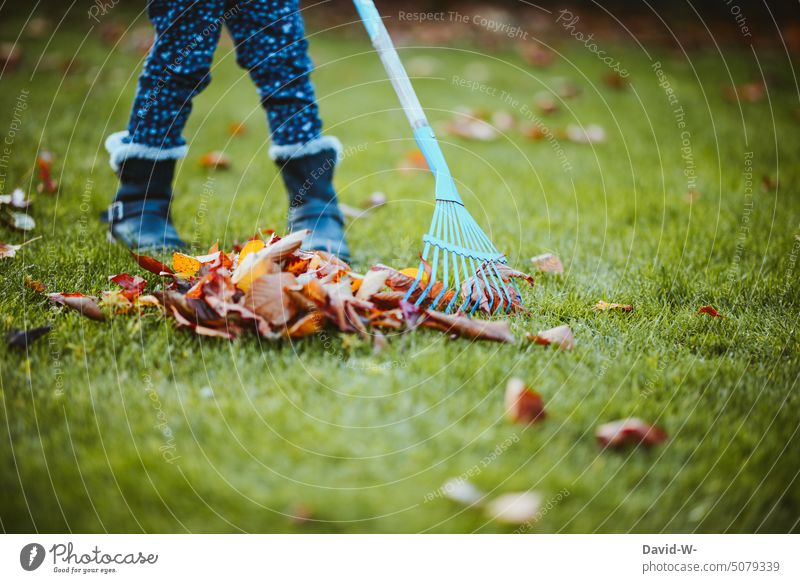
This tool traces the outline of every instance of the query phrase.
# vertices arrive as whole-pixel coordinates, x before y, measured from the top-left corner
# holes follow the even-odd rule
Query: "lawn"
[[[470,45],[403,49],[402,57],[426,72],[415,84],[434,126],[449,120],[458,106],[508,111],[522,121],[534,95],[567,77],[583,90],[543,122],[554,129],[573,123],[605,127],[606,142],[589,146],[561,139],[533,141],[515,129],[488,143],[445,136],[444,149],[468,206],[515,267],[530,270],[530,256],[556,252],[565,264],[564,276],[538,274],[535,287],[524,291],[529,313],[512,317],[517,344],[470,343],[427,330],[392,337],[388,349],[375,355],[369,342],[331,332],[302,341],[275,343],[247,337],[232,342],[195,336],[151,312],[97,323],[54,306],[22,284],[27,274],[54,291],[101,294],[111,274],[127,271],[159,283],[136,266],[124,248],[108,244],[98,217],[117,185],[102,147],[104,137],[125,125],[142,56],[130,50],[111,50],[80,14],[67,20],[55,36],[23,40],[24,60],[17,71],[1,75],[0,130],[7,139],[19,93],[28,92],[4,171],[4,193],[18,186],[35,191],[34,160],[40,147],[54,152],[58,195],[35,194],[31,211],[42,239],[0,263],[0,309],[4,330],[53,323],[53,332],[23,352],[6,347],[1,354],[0,528],[8,532],[509,532],[514,530],[436,494],[446,479],[463,475],[492,495],[531,489],[552,503],[528,532],[781,532],[798,530],[800,495],[798,284],[800,244],[800,143],[795,86],[784,55],[732,49],[683,52],[631,44],[608,45],[630,72],[631,88],[619,91],[602,82],[609,69],[592,52],[566,36],[550,69],[534,69],[511,50],[484,51]],[[389,205],[347,225],[356,269],[377,263],[412,266],[432,213],[431,175],[396,168],[414,145],[378,59],[354,28],[353,34],[310,31],[316,83],[327,132],[340,138],[348,150],[335,178],[342,202],[355,206],[380,189]],[[267,129],[253,87],[224,42],[217,53],[211,85],[197,100],[186,134],[191,153],[179,166],[174,214],[180,232],[200,251],[218,240],[225,249],[263,227],[283,228],[287,203],[278,174],[267,156]],[[599,423],[635,415],[666,429],[669,439],[651,450],[603,451],[593,437]],[[519,376],[546,399],[547,421],[527,427],[506,421],[502,394],[509,376]],[[571,353],[533,345],[524,335],[562,324],[571,326],[578,342]],[[756,103],[729,101],[723,88],[759,79],[768,78],[768,97]],[[197,160],[209,150],[223,150],[234,160],[230,171],[206,171]],[[592,308],[600,300],[634,304],[633,313],[598,312]],[[0,26],[0,39],[13,42],[24,21],[8,17]],[[652,62],[657,60],[679,102],[671,104]],[[0,226],[1,240],[18,244],[23,235]],[[248,132],[232,138],[227,125],[243,121]],[[723,319],[696,313],[705,304],[714,305]],[[58,62],[75,56],[74,68],[66,75]],[[474,91],[453,77],[482,84]]]

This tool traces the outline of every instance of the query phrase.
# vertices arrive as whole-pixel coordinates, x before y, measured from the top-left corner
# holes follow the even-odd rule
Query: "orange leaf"
[[[172,263],[174,271],[187,277],[194,276],[201,267],[201,262],[197,259],[179,252],[173,252]]]
[[[311,312],[300,319],[287,330],[286,333],[290,338],[297,338],[312,335],[322,330],[322,325],[325,317],[319,312]]]
[[[202,167],[207,168],[226,170],[230,168],[231,162],[227,155],[219,151],[213,151],[207,153],[200,158],[199,162]]]

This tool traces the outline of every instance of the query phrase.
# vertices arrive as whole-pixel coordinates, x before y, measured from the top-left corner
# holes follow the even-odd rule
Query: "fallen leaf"
[[[428,166],[423,154],[417,150],[407,152],[402,160],[398,163],[397,167],[403,174],[408,174],[417,170],[427,170]]]
[[[473,484],[465,479],[460,478],[453,478],[448,480],[442,485],[441,490],[444,496],[453,501],[466,506],[473,506],[479,504],[486,495]]]
[[[248,132],[244,122],[230,122],[227,127],[228,133],[232,136],[236,137],[244,135]]]
[[[559,257],[551,253],[545,253],[531,258],[531,262],[536,269],[544,273],[563,274],[564,270],[563,265]]]
[[[11,227],[20,231],[29,231],[35,228],[36,224],[34,219],[26,213],[13,211],[15,212],[7,213],[6,221]]]
[[[625,312],[632,312],[634,309],[633,305],[629,304],[611,303],[606,302],[601,300],[595,305],[595,309],[599,311],[609,311],[613,310]]]
[[[622,76],[619,72],[613,71],[603,77],[605,84],[609,87],[616,90],[621,90],[626,89],[629,85],[629,81],[627,80],[627,76]]]
[[[528,335],[528,338],[536,344],[545,345],[554,345],[563,350],[572,350],[574,346],[574,336],[568,325],[562,325],[548,330],[542,331],[535,335]]]
[[[297,310],[289,295],[284,291],[288,287],[297,287],[297,280],[292,274],[283,272],[263,275],[255,280],[249,287],[243,301],[244,306],[264,319],[272,328],[282,328],[295,317]]]
[[[22,53],[19,43],[4,42],[0,44],[0,69],[6,73],[11,73],[17,69],[22,60]]]
[[[70,293],[66,294],[58,293],[51,293],[47,295],[51,302],[63,305],[79,312],[84,316],[90,319],[98,321],[104,321],[105,317],[96,302],[95,298],[78,293]]]
[[[766,95],[766,86],[763,82],[760,81],[756,82],[752,82],[726,88],[726,96],[732,100],[739,100],[747,102],[754,103],[761,101]]]
[[[257,252],[264,248],[267,244],[260,238],[256,238],[249,241],[244,245],[239,253],[238,259],[240,265],[243,261],[249,254]]]
[[[16,188],[10,195],[0,195],[0,205],[5,204],[11,205],[12,207],[24,209],[30,206],[31,202],[26,196],[25,192],[20,188]]]
[[[537,43],[529,43],[528,42],[518,44],[517,46],[521,56],[530,64],[540,68],[545,68],[550,66],[554,59],[554,54],[548,49]]]
[[[665,432],[659,428],[648,424],[638,418],[628,418],[600,425],[596,431],[596,438],[599,444],[605,447],[620,448],[633,445],[651,446],[665,441],[667,436]]]
[[[34,280],[30,275],[26,275],[24,279],[24,285],[28,288],[37,293],[44,293],[46,289],[45,285],[40,281]]]
[[[382,192],[376,191],[369,196],[365,205],[364,204],[365,208],[374,208],[382,206],[387,203],[387,196]]]
[[[533,423],[543,421],[546,417],[543,399],[539,393],[528,388],[520,378],[511,377],[507,383],[505,394],[505,401],[506,415],[509,420],[516,423]]]
[[[197,258],[176,251],[173,253],[172,260],[172,267],[175,273],[188,277],[194,276],[199,270],[202,264]]]
[[[137,297],[142,294],[148,282],[139,276],[133,276],[126,273],[122,273],[109,277],[109,281],[121,286],[123,289],[122,295],[127,299],[132,301]]]
[[[706,314],[712,317],[719,317],[719,318],[723,317],[719,312],[710,305],[706,305],[698,308],[698,314]]]
[[[385,287],[387,278],[390,274],[386,271],[370,271],[364,278],[357,291],[355,297],[360,300],[368,300],[374,295],[380,291]]]
[[[23,243],[18,245],[14,245],[2,242],[0,242],[0,259],[8,258],[12,258],[16,256],[17,251],[26,245],[37,240],[41,238],[41,235],[36,237],[28,240]]]
[[[24,349],[37,340],[52,330],[52,326],[48,325],[26,330],[12,329],[7,333],[5,338],[8,345],[19,349]]]
[[[442,126],[446,134],[466,139],[481,141],[492,141],[498,138],[500,134],[496,128],[484,120],[472,117],[468,114],[463,114],[457,116]]]
[[[291,338],[296,338],[303,337],[318,333],[323,328],[324,316],[318,312],[313,312],[306,315],[301,318],[287,329],[286,335]]]
[[[51,152],[45,150],[40,152],[36,162],[39,175],[40,183],[37,188],[39,192],[55,193],[58,188],[58,184],[52,176],[52,170],[53,156]]]
[[[452,315],[426,309],[426,317],[421,326],[437,329],[447,333],[474,340],[488,340],[498,342],[514,342],[515,338],[511,332],[507,321],[489,321],[470,318],[462,314]]]
[[[553,80],[553,86],[557,95],[565,99],[573,98],[576,97],[582,93],[581,88],[576,84],[570,80],[565,78],[557,78]]]
[[[115,314],[124,314],[129,312],[134,306],[130,299],[127,298],[122,290],[113,290],[111,291],[105,291],[102,293],[101,304]]]
[[[542,499],[538,493],[529,491],[527,492],[516,492],[504,494],[492,500],[486,504],[485,511],[487,517],[498,522],[509,524],[520,524],[533,522],[537,519]]]
[[[559,107],[558,103],[553,95],[546,91],[536,93],[533,97],[534,107],[542,114],[549,115],[556,113],[558,111]]]
[[[15,257],[16,253],[23,245],[14,245],[2,242],[0,242],[0,259],[9,258]]]
[[[569,124],[565,130],[565,137],[570,141],[574,143],[585,144],[594,144],[606,142],[606,131],[600,126],[595,124],[591,124],[585,127],[577,124]]]
[[[213,151],[205,154],[200,158],[199,162],[202,167],[211,169],[226,170],[231,167],[231,162],[228,156],[222,152],[218,151]]]
[[[163,263],[149,256],[131,252],[131,254],[141,267],[146,270],[157,275],[167,274],[170,275],[174,275],[174,271]]]

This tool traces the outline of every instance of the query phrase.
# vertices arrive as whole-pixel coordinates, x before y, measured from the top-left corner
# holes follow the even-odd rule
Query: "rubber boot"
[[[327,251],[347,262],[351,259],[344,233],[344,218],[338,206],[337,198],[332,181],[338,153],[333,149],[324,149],[313,154],[277,161],[289,196],[288,228],[290,232],[309,228],[311,232],[304,245],[305,249]]]
[[[136,158],[130,158],[123,161],[118,172],[120,185],[113,202],[102,216],[103,220],[109,224],[109,234],[111,238],[124,244],[133,250],[174,249],[183,248],[187,246],[179,237],[170,217],[170,206],[172,195],[172,184],[176,161],[171,159],[159,161]]]

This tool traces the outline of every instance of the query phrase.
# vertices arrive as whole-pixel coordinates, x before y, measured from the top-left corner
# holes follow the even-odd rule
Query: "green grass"
[[[494,494],[532,488],[549,500],[567,491],[531,532],[783,532],[796,530],[800,513],[798,414],[798,234],[800,227],[800,144],[791,76],[780,56],[725,50],[727,67],[712,49],[685,57],[653,47],[686,113],[700,197],[688,203],[680,131],[647,57],[632,44],[609,47],[631,72],[633,90],[617,92],[600,83],[605,66],[579,45],[564,41],[562,58],[548,71],[532,70],[510,51],[487,55],[465,47],[403,50],[404,57],[431,56],[440,69],[415,84],[434,124],[447,119],[458,104],[514,111],[499,98],[454,86],[451,75],[474,79],[477,63],[489,73],[484,82],[525,103],[559,76],[571,77],[585,89],[547,124],[597,123],[607,128],[608,141],[595,147],[558,142],[573,170],[565,171],[556,149],[546,141],[532,143],[516,132],[490,144],[447,139],[444,148],[469,207],[516,267],[527,268],[530,255],[558,252],[568,270],[563,277],[541,276],[526,297],[531,314],[512,318],[518,345],[474,344],[427,331],[399,336],[378,356],[364,340],[331,334],[294,343],[199,338],[152,314],[97,323],[55,307],[22,285],[27,274],[54,290],[100,293],[109,274],[137,270],[124,249],[106,244],[98,217],[116,188],[101,145],[105,136],[125,126],[140,58],[84,37],[86,23],[72,23],[51,40],[25,40],[25,60],[18,72],[2,75],[0,129],[5,134],[18,93],[29,90],[28,106],[12,145],[5,189],[31,186],[30,169],[39,146],[55,151],[61,186],[57,196],[38,195],[31,210],[43,238],[0,264],[0,311],[4,328],[53,324],[56,329],[26,352],[1,351],[0,525],[4,531],[289,532],[501,532],[513,530],[431,494],[449,477],[471,474],[473,483]],[[432,182],[428,174],[400,175],[394,166],[413,145],[392,91],[367,44],[326,33],[312,37],[316,83],[327,130],[353,149],[336,174],[341,200],[356,205],[376,189],[386,192],[390,205],[348,226],[357,268],[378,262],[411,265],[431,213]],[[217,55],[212,86],[197,99],[186,135],[192,149],[178,171],[175,217],[183,235],[206,246],[218,238],[223,248],[263,227],[282,227],[287,202],[267,153],[266,126],[252,86],[223,44]],[[666,428],[670,440],[652,451],[602,452],[592,438],[597,424],[633,414]],[[546,399],[548,420],[530,428],[511,425],[503,417],[503,390],[510,375],[522,377]],[[723,99],[723,86],[759,77],[759,63],[770,80],[769,100],[740,107]],[[528,344],[524,334],[565,322],[578,337],[574,352],[559,352]],[[222,148],[234,159],[232,171],[209,174],[196,164],[200,154]],[[47,54],[80,60],[77,73],[33,70],[46,47]],[[635,304],[633,314],[597,313],[591,308],[600,299]],[[753,152],[752,211],[745,195],[745,152]],[[230,139],[225,125],[245,119],[248,135]],[[727,317],[718,320],[695,313],[710,303]],[[779,176],[778,191],[761,188],[762,175]],[[19,21],[2,26],[2,39],[15,39]],[[315,520],[299,523],[287,515],[305,508]],[[2,241],[19,242],[22,236],[2,228]],[[498,456],[491,453],[509,438],[513,443]]]

